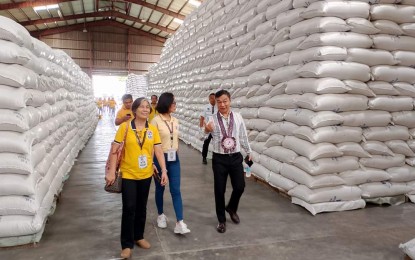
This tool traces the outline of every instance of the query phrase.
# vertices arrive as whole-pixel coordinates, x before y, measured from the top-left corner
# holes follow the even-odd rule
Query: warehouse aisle
[[[372,207],[360,210],[346,212],[322,214],[313,216],[301,207],[291,204],[289,199],[283,197],[259,183],[247,180],[247,187],[241,201],[239,212],[242,224],[234,225],[228,217],[227,233],[223,234],[216,233],[216,220],[214,208],[213,181],[210,161],[207,166],[201,164],[200,153],[182,143],[180,150],[182,166],[182,186],[185,220],[192,232],[185,236],[174,235],[173,231],[175,218],[169,193],[166,193],[165,202],[166,214],[169,218],[168,228],[163,230],[156,228],[157,213],[154,201],[154,185],[152,184],[148,206],[148,216],[145,237],[153,246],[148,250],[134,248],[133,259],[334,259],[390,260],[403,258],[403,254],[398,245],[415,237],[415,204],[407,203],[403,205],[391,207]],[[79,156],[69,179],[65,185],[55,214],[50,218],[41,241],[36,247],[22,247],[0,250],[0,258],[9,260],[18,259],[117,259],[120,252],[119,240],[121,204],[120,196],[106,193],[103,189],[104,182],[103,171],[110,143],[115,131],[108,117],[100,121],[95,133]]]

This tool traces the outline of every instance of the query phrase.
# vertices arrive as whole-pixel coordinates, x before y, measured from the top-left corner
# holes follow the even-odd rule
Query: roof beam
[[[0,10],[16,9],[21,8],[40,6],[50,5],[52,4],[56,4],[73,1],[74,0],[39,0],[37,1],[31,0],[28,1],[15,3],[1,4],[0,5]],[[125,1],[119,0],[119,2],[128,2],[140,5],[157,11],[170,16],[183,20],[185,19],[185,16],[161,7],[148,3],[143,0],[129,0]]]
[[[51,23],[56,22],[62,21],[79,19],[93,17],[114,17],[128,20],[146,25],[160,30],[169,33],[173,33],[176,31],[150,22],[143,22],[142,20],[135,17],[130,16],[117,11],[99,11],[101,12],[96,12],[81,14],[64,16],[63,19],[59,17],[48,18],[44,19],[40,19],[22,22],[19,23],[24,26],[29,26],[37,24]]]
[[[72,0],[38,0],[40,1],[28,0],[30,1],[18,2],[14,3],[0,4],[0,10],[16,9],[29,7],[44,6],[53,4],[57,4],[65,2],[74,1]]]
[[[143,6],[157,11],[170,16],[183,20],[185,19],[185,16],[169,10],[149,3],[144,1],[145,0],[127,0],[127,2],[129,2]]]
[[[163,43],[166,41],[166,38],[161,37],[141,30],[112,20],[101,20],[103,21],[88,22],[90,23],[72,25],[59,27],[51,29],[42,30],[36,31],[31,32],[31,35],[38,38],[44,36],[55,34],[63,33],[65,32],[76,31],[76,30],[80,31],[86,26],[87,28],[105,26],[116,27],[124,29],[139,35],[144,36]]]

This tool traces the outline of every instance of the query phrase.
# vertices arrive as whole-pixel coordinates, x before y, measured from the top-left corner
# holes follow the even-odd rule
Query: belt
[[[218,156],[228,157],[232,157],[240,155],[240,152],[238,152],[234,153],[223,154],[217,153],[213,153],[213,155]]]

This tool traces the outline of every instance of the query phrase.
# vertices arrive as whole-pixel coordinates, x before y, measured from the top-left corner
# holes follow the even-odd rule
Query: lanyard
[[[147,132],[148,126],[148,122],[146,122],[145,126],[145,130],[142,142],[139,137],[136,129],[135,123],[133,120],[132,123],[131,123],[135,134],[138,145],[140,146],[140,150],[142,150],[146,139]]]
[[[173,122],[171,122],[171,129],[170,127],[166,120],[163,119],[163,121],[166,125],[170,133],[171,147],[172,149],[173,147],[173,130],[174,132]]]
[[[217,116],[219,124],[223,137],[232,137],[233,128],[234,120],[233,113],[231,112],[229,116],[230,117],[228,129],[226,132],[225,129],[223,122],[223,118],[222,120],[220,113],[218,111]]]
[[[212,106],[212,116],[214,113],[214,106]]]

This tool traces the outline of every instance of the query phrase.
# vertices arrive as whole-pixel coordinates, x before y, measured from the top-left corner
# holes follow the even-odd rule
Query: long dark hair
[[[156,108],[157,111],[162,114],[170,112],[169,111],[169,109],[172,104],[173,104],[174,100],[174,96],[173,94],[169,92],[165,92],[160,95]]]

